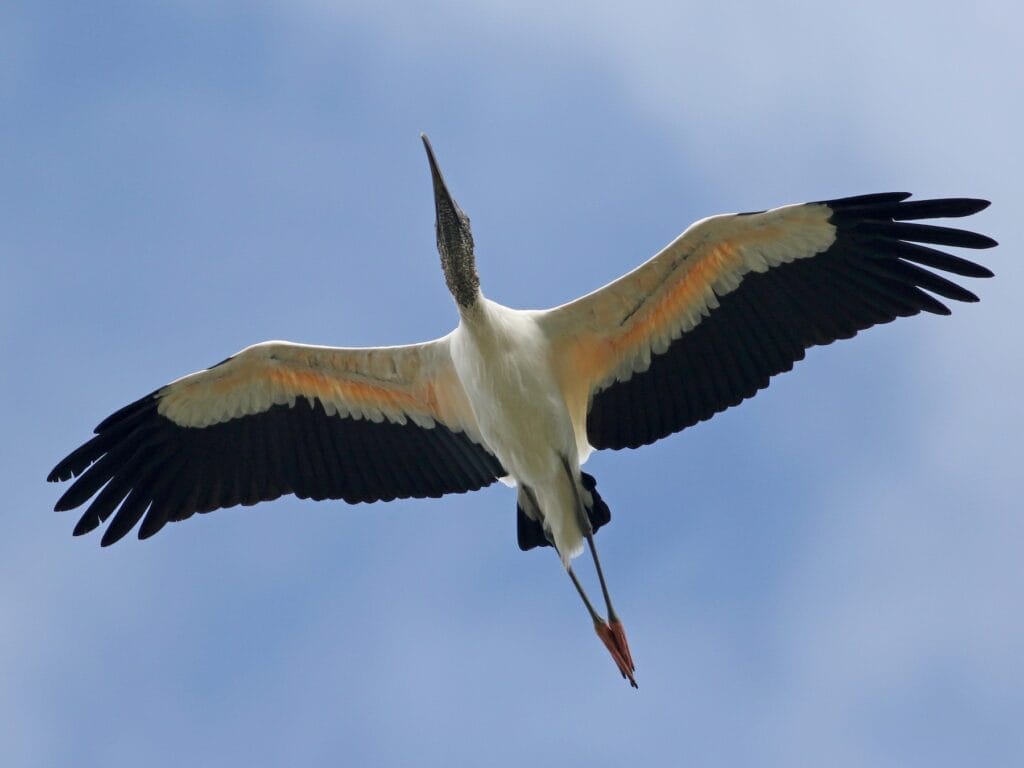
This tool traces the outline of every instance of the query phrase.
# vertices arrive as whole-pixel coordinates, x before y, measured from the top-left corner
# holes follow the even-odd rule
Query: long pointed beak
[[[449,221],[458,222],[461,211],[448,190],[447,186],[438,164],[429,139],[424,132],[420,135],[427,154],[432,177],[438,223]]]
[[[427,135],[420,133],[429,161],[434,188],[436,221],[436,243],[447,285],[460,308],[471,308],[479,298],[479,280],[475,265],[473,239],[468,218],[460,209],[450,194],[439,167]]]

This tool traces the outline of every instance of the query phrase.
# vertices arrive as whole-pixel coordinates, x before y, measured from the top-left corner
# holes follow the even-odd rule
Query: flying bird
[[[60,512],[89,503],[73,532],[80,536],[110,520],[100,544],[114,544],[138,524],[141,540],[192,514],[279,498],[283,494],[356,503],[474,491],[501,479],[517,488],[518,547],[553,546],[621,675],[636,687],[634,664],[621,620],[613,608],[593,534],[610,520],[610,510],[581,466],[593,450],[641,447],[707,419],[766,388],[772,376],[791,369],[809,347],[851,337],[861,330],[920,312],[950,314],[939,298],[973,303],[977,296],[936,272],[974,278],[993,276],[987,268],[932,247],[988,248],[997,244],[987,236],[916,220],[969,216],[987,207],[988,201],[963,198],[908,200],[908,193],[882,193],[792,205],[759,212],[715,216],[698,221],[644,264],[598,290],[551,310],[518,310],[488,300],[480,289],[470,222],[450,193],[426,135],[421,135],[432,175],[438,250],[444,277],[458,309],[459,325],[443,338],[402,347],[340,348],[271,341],[251,346],[218,364],[174,381],[113,413],[98,425],[92,438],[57,464],[48,481],[76,479],[54,506]],[[571,566],[585,546],[590,552],[601,588],[605,616],[594,607]]]

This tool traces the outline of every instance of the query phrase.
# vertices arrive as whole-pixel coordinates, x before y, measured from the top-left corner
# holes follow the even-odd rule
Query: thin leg
[[[612,605],[610,595],[608,591],[592,533],[588,531],[585,536],[592,556],[607,609],[609,630],[614,637],[615,644],[619,654],[623,659],[631,672],[635,671],[635,667],[628,644],[624,628]]]
[[[622,624],[613,610],[609,594],[594,543],[592,530],[588,515],[577,488],[575,475],[568,460],[562,455],[562,463],[575,498],[578,524],[587,541],[593,559],[608,612],[610,621],[603,619],[595,610],[571,567],[567,565],[566,569],[591,618],[596,633],[611,655],[623,677],[629,681],[632,687],[638,687],[633,674],[635,668]]]
[[[585,537],[596,569],[610,621],[619,623],[618,618],[613,608],[593,538],[593,532],[586,509],[577,489],[575,475],[571,468],[568,460],[563,455],[562,464],[572,488],[576,503],[577,519],[581,531]]]
[[[562,463],[574,494],[576,503],[578,524],[587,541],[599,580],[609,617],[607,624],[602,621],[603,631],[595,625],[596,630],[611,652],[624,675],[636,686],[632,673],[635,669],[624,628],[613,607],[594,541],[592,529],[586,509],[580,497],[576,483],[576,476],[572,469],[568,460],[563,456]]]
[[[613,608],[601,565],[594,541],[593,534],[588,530],[585,535],[589,550],[593,560],[608,612],[609,620],[615,622],[618,618]]]
[[[595,624],[605,623],[604,619],[596,612],[571,566],[567,570],[568,575],[581,598],[587,610]]]
[[[618,620],[611,624],[601,617],[594,608],[572,568],[568,567],[567,572],[591,617],[595,631],[611,655],[623,677],[629,681],[632,687],[638,687],[633,675],[634,668],[625,639],[624,633]]]

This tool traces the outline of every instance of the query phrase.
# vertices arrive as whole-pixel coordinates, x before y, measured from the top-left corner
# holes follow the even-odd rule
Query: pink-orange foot
[[[623,677],[629,681],[632,687],[638,688],[633,674],[635,667],[631,655],[623,626],[620,621],[606,622],[603,619],[594,623],[595,631],[611,655]]]
[[[635,670],[635,665],[632,658],[624,628],[621,622],[617,619],[613,619],[609,621],[609,628],[614,636],[618,647],[631,672]]]

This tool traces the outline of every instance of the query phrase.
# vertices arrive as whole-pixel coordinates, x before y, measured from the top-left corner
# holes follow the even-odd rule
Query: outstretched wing
[[[505,473],[496,458],[482,446],[474,417],[451,362],[447,337],[425,344],[388,348],[342,349],[271,342],[255,345],[215,366],[180,379],[119,410],[99,424],[93,438],[61,461],[47,477],[51,481],[78,478],[56,504],[57,511],[75,508],[94,498],[75,528],[75,536],[90,532],[117,511],[101,542],[104,546],[119,540],[145,516],[138,537],[148,538],[169,522],[237,504],[249,505],[290,493],[315,499],[340,498],[352,503],[470,491],[486,486]]]
[[[716,216],[697,222],[656,256],[632,272],[585,297],[538,315],[551,341],[560,384],[574,420],[581,456],[592,448],[638,447],[702,421],[767,387],[771,376],[790,369],[809,347],[851,337],[860,330],[922,311],[949,315],[949,309],[931,294],[958,301],[978,301],[974,294],[925,267],[968,277],[990,277],[989,269],[919,243],[982,249],[997,244],[989,237],[961,230],[909,222],[914,219],[969,216],[987,207],[987,201],[968,199],[907,200],[909,193],[887,193],[790,206],[759,213]]]

